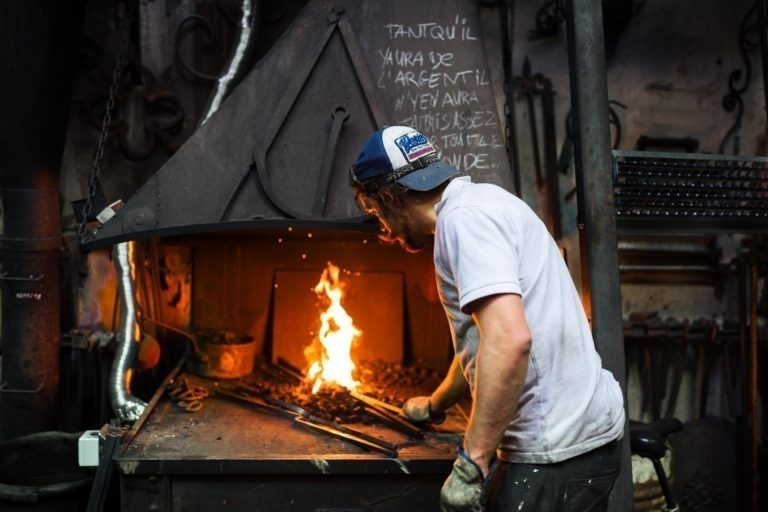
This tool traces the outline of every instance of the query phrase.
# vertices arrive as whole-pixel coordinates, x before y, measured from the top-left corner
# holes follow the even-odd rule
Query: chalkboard
[[[482,38],[476,2],[455,0],[440,2],[424,2],[391,0],[387,2],[361,2],[349,13],[354,19],[353,24],[390,123],[410,126],[427,134],[439,148],[443,160],[473,176],[475,181],[494,182],[511,190],[512,181],[505,149],[504,131],[500,120]]]

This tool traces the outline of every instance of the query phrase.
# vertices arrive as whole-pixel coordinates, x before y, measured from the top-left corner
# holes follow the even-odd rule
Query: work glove
[[[415,423],[424,423],[428,422],[435,423],[442,423],[445,419],[445,413],[436,414],[431,410],[430,397],[424,396],[410,398],[403,406],[402,411],[408,419]]]
[[[440,498],[440,512],[482,512],[486,510],[485,504],[486,496],[483,477],[479,466],[470,459],[459,447],[459,455],[454,463],[452,471],[442,487]]]

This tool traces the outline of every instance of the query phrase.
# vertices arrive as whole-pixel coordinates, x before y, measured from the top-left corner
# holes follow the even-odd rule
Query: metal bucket
[[[53,432],[42,432],[0,442],[0,511],[42,511],[72,512],[85,510],[93,477],[89,468],[82,468],[77,466],[79,433]]]
[[[195,335],[195,345],[196,349],[186,364],[186,369],[190,372],[201,377],[232,379],[242,377],[249,374],[253,371],[256,354],[257,342],[250,336],[239,334],[229,331],[209,330],[211,331],[198,331]]]

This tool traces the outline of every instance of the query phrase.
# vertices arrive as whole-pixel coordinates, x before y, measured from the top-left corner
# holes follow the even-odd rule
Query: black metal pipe
[[[768,116],[768,0],[760,0],[759,11],[759,23],[761,39],[761,55],[762,71],[764,86],[764,109],[767,116]]]
[[[748,401],[743,412],[743,422],[745,429],[745,460],[743,477],[747,482],[744,509],[751,512],[758,510],[759,500],[759,478],[758,453],[761,437],[759,418],[760,402],[759,389],[759,369],[758,346],[759,342],[758,319],[758,302],[759,298],[758,283],[759,279],[758,246],[756,238],[751,236],[746,243],[748,252],[747,271],[747,323],[748,329],[747,344],[747,372],[744,377],[746,385],[745,394]]]
[[[65,137],[82,16],[81,2],[9,0],[0,3],[0,100],[0,111],[3,115],[0,131],[0,186],[2,190],[2,234],[0,238],[0,285],[2,289],[2,374],[0,381],[0,438],[12,438],[56,427],[58,414],[60,315],[60,262],[61,238],[59,192],[59,170]]]
[[[601,356],[604,367],[612,372],[620,384],[624,394],[626,411],[626,380],[617,243],[611,171],[611,147],[601,3],[593,0],[566,0],[565,5],[573,127],[573,136],[582,268],[582,289],[589,293],[588,309],[597,350]],[[628,422],[624,434],[622,469],[610,498],[609,511],[630,511],[633,506],[633,497]]]

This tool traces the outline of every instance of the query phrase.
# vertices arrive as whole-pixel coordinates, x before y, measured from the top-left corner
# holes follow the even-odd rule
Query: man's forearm
[[[531,342],[531,334],[524,315],[521,297],[513,294],[492,297],[480,303],[473,316],[480,332],[480,341],[475,363],[474,404],[468,428],[464,440],[464,448],[471,459],[476,462],[485,474],[506,428],[516,412],[527,372]]]
[[[465,449],[470,457],[486,472],[506,428],[516,412],[521,391],[525,381],[529,357],[529,345],[523,340],[511,343],[509,339],[483,339],[477,356],[475,374],[475,399],[469,426],[465,435]]]
[[[437,414],[441,414],[457,402],[467,394],[468,390],[468,384],[461,370],[458,358],[454,357],[450,367],[444,379],[432,394],[430,398],[430,406],[433,413]]]

